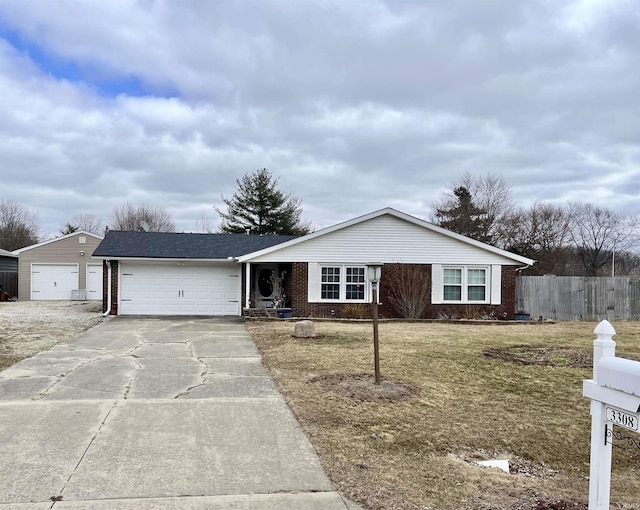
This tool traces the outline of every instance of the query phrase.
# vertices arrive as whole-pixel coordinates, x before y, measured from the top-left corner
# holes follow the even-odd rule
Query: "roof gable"
[[[32,245],[15,250],[11,253],[17,254],[47,245],[53,243],[63,240],[71,238],[75,236],[89,236],[98,239],[102,240],[104,236],[100,236],[86,231],[77,231],[75,232],[58,237]]]
[[[17,254],[10,252],[6,250],[0,249],[0,257],[4,257],[17,258],[18,256]]]
[[[131,258],[220,260],[239,257],[248,253],[255,252],[293,239],[297,236],[222,234],[175,233],[125,231],[109,231],[91,256],[98,258]]]
[[[440,250],[439,258],[447,260],[429,260],[433,263],[453,262],[457,255],[471,256],[480,263],[496,263],[532,265],[535,261],[463,236],[401,212],[391,208],[385,208],[312,233],[282,244],[240,257],[241,262],[274,260],[277,258],[289,260],[284,254],[289,254],[291,259],[306,260],[314,252],[318,254],[320,260],[328,261],[340,256],[346,262],[359,257],[383,259],[389,261],[427,263],[426,257],[419,254],[427,250],[434,253]],[[350,248],[346,242],[339,242],[351,235],[354,240]],[[325,257],[320,250],[321,245],[327,246]],[[301,258],[300,254],[307,251],[307,257]],[[414,259],[410,258],[413,249]],[[297,258],[292,252],[298,252]],[[398,235],[400,228],[402,235]]]

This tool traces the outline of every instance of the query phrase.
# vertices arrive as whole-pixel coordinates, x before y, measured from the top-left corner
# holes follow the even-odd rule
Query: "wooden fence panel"
[[[600,321],[607,318],[610,322],[622,320],[640,320],[640,276],[594,277],[566,276],[523,276],[517,278],[516,289],[516,308],[530,313],[533,320],[540,317],[558,320],[577,320]]]

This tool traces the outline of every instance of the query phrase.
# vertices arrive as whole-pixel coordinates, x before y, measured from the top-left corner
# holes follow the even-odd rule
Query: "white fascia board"
[[[104,239],[104,237],[89,232],[83,231],[78,231],[58,237],[45,241],[19,249],[13,251],[12,253],[17,254],[49,244],[55,242],[69,238],[74,236],[78,236],[82,235],[86,236],[90,236],[100,240]]]
[[[241,262],[248,262],[255,258],[287,248],[331,233],[369,220],[387,214],[432,231],[512,260],[527,266],[533,265],[535,260],[509,252],[453,232],[392,208],[388,207],[317,231],[281,244],[276,245],[259,251],[247,254],[237,258]]]

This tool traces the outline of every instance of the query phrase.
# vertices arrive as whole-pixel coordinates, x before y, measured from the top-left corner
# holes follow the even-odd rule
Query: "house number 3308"
[[[605,408],[606,414],[606,421],[616,424],[625,428],[637,431],[639,422],[638,415],[630,414],[619,410],[615,408],[607,407]]]

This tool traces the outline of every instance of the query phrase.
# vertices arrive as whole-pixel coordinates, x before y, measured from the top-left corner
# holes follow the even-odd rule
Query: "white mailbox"
[[[598,383],[603,386],[629,394],[636,396],[640,403],[640,362],[612,356],[601,358],[598,368]],[[634,411],[639,411],[640,404]]]
[[[615,334],[614,328],[605,319],[593,331],[599,336],[594,342],[594,364],[593,379],[583,381],[583,395],[591,399],[591,414],[592,418],[591,435],[591,448],[589,490],[589,510],[609,510],[611,470],[611,442],[607,441],[610,427],[617,425],[636,432],[640,431],[640,362],[615,357],[615,342],[611,339]]]

